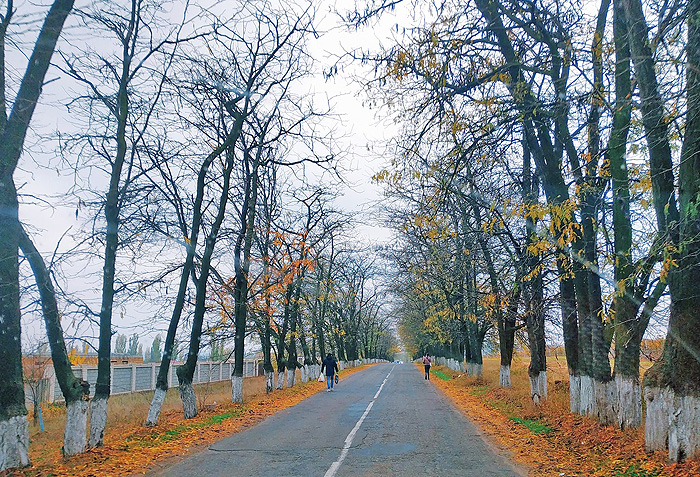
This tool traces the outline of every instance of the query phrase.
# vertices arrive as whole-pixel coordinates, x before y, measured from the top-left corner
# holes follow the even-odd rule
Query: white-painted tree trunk
[[[619,428],[623,430],[631,428],[637,428],[641,426],[642,422],[642,407],[641,386],[638,378],[622,376],[616,376],[615,379],[617,403],[617,424]]]
[[[90,403],[90,432],[88,444],[89,448],[101,447],[103,443],[107,417],[107,410],[108,398],[94,398]]]
[[[66,419],[64,435],[63,455],[68,456],[76,455],[86,451],[87,445],[87,431],[88,411],[89,403],[84,400],[77,400],[66,405]]]
[[[193,418],[197,416],[197,403],[196,396],[194,392],[193,387],[191,383],[187,383],[185,384],[180,384],[178,388],[180,397],[183,404],[183,409],[185,419]]]
[[[145,424],[147,426],[153,426],[157,425],[158,420],[166,394],[166,390],[161,389],[157,388],[155,391],[153,399],[152,399],[147,418]]]
[[[596,416],[599,422],[604,425],[615,425],[617,422],[617,389],[615,381],[612,380],[605,382],[594,380],[595,396],[595,408]]]
[[[511,388],[511,370],[510,366],[501,365],[499,375],[499,386],[505,388]]]
[[[295,369],[293,370],[287,370],[287,378],[286,387],[289,388],[293,387],[295,384],[296,371]]]
[[[668,390],[662,390],[656,387],[645,387],[644,392],[644,397],[646,404],[645,433],[645,446],[646,450],[651,452],[659,450],[666,449],[668,437],[669,423],[669,411],[672,407],[672,393]]]
[[[673,390],[669,388],[645,387],[644,392],[647,413],[645,423],[645,446],[648,451],[654,451],[663,449],[668,445],[669,461],[674,462],[679,462],[700,457],[700,398],[693,396],[676,396]]]
[[[277,374],[277,378],[276,389],[280,390],[284,389],[285,380],[286,374],[286,369],[285,371],[279,372]]]
[[[537,377],[529,377],[531,393],[531,399],[535,405],[540,405],[543,401],[547,399],[547,375],[546,371],[541,371]]]
[[[273,392],[274,388],[274,372],[269,371],[265,371],[266,393],[270,393]]]
[[[301,382],[304,383],[308,382],[309,378],[309,366],[305,363],[301,369]]]
[[[243,402],[243,376],[232,376],[231,380],[232,382],[232,402],[242,404]]]
[[[569,377],[570,399],[570,412],[580,414],[581,404],[581,381],[580,376],[570,374]]]
[[[592,377],[585,375],[580,375],[580,401],[579,414],[585,416],[590,414],[594,411],[595,401],[595,394],[594,381]]]
[[[28,422],[26,416],[16,416],[6,420],[0,420],[0,472],[7,469],[26,467],[31,464],[28,454],[29,439],[28,428]]]

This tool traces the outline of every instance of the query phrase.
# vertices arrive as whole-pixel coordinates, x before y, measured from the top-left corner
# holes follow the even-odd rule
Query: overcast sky
[[[367,243],[385,242],[391,233],[379,223],[375,205],[381,198],[380,188],[370,180],[372,175],[387,163],[386,144],[397,129],[381,109],[364,106],[367,98],[361,90],[363,81],[371,79],[373,68],[342,60],[342,67],[332,79],[324,78],[323,73],[348,51],[361,49],[376,50],[380,43],[388,42],[398,23],[407,22],[408,15],[400,10],[384,15],[382,19],[361,30],[349,29],[342,25],[337,13],[339,8],[347,8],[349,2],[327,0],[313,3],[317,9],[317,28],[323,34],[309,43],[309,52],[316,60],[316,75],[308,80],[308,88],[322,101],[328,99],[338,120],[337,128],[344,153],[342,159],[348,185],[343,191],[337,205],[350,212],[359,212],[360,226],[353,230],[353,237]],[[76,218],[77,199],[60,204],[55,198],[65,194],[72,185],[72,173],[62,169],[56,155],[56,145],[46,140],[54,131],[66,129],[68,91],[80,89],[57,70],[53,69],[46,75],[48,81],[32,122],[33,134],[28,137],[27,148],[14,178],[23,196],[19,217],[32,233],[37,246],[47,260],[55,250],[64,251],[73,245],[65,233],[85,225],[84,217]],[[115,309],[113,322],[119,331],[131,334],[142,318],[134,319],[132,309]],[[99,282],[93,276],[92,283],[75,276],[70,283],[61,285],[68,291],[98,295]],[[39,317],[23,318],[24,336],[31,342],[43,334]],[[18,78],[26,64],[25,53],[14,51],[11,62]],[[19,15],[36,8],[35,3],[19,2],[16,6]],[[64,34],[77,35],[75,23],[70,21]],[[149,345],[155,330],[141,340],[144,347]],[[142,303],[137,308],[143,313],[151,313]],[[34,40],[28,36],[25,47]],[[64,327],[70,328],[70,323],[64,323]]]

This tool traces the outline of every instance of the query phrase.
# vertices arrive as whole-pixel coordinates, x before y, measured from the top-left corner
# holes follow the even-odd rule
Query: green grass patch
[[[484,399],[483,402],[490,407],[499,411],[507,416],[513,416],[519,412],[519,408],[514,403],[510,402],[506,402],[496,399]]]
[[[211,425],[218,424],[228,419],[240,416],[247,408],[240,408],[223,414],[215,415],[197,425],[197,427],[207,427]]]
[[[524,426],[529,429],[532,433],[537,434],[548,434],[554,430],[552,428],[538,421],[534,420],[529,420],[516,417],[509,417],[509,419]]]
[[[155,432],[150,435],[151,440],[152,443],[141,441],[137,443],[130,443],[130,445],[136,444],[142,447],[147,447],[155,445],[157,441],[169,441],[177,438],[184,432],[193,429],[203,428],[222,423],[225,420],[240,416],[242,414],[247,411],[247,408],[243,407],[225,413],[212,416],[206,420],[201,422],[189,425],[180,425],[172,429],[159,433]]]
[[[615,470],[615,474],[610,474],[614,477],[655,477],[660,474],[660,470],[647,470],[643,469],[636,464],[630,464],[629,466],[623,469]]]
[[[488,385],[484,385],[482,386],[473,386],[469,392],[472,395],[478,397],[484,396],[489,390],[489,386]]]
[[[439,371],[436,370],[431,373],[433,374],[439,378],[443,380],[448,380],[452,379],[452,377],[447,375],[440,371]]]

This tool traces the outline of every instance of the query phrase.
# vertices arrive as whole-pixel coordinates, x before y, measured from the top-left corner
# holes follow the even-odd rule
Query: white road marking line
[[[325,474],[324,477],[334,477],[338,469],[348,453],[355,435],[358,430],[373,406],[375,401],[379,395],[384,385],[387,381],[393,369],[393,365],[392,367],[379,388],[373,399],[368,405],[364,412],[344,441],[344,446],[338,460],[334,462]]]

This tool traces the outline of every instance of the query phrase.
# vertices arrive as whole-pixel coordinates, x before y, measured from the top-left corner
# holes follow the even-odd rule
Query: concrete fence
[[[154,390],[160,363],[111,364],[111,395],[123,394]],[[230,380],[234,365],[234,362],[214,362],[206,361],[197,363],[193,380],[194,384],[225,381]],[[41,402],[60,402],[64,399],[55,377],[53,366],[49,365],[45,369],[43,378],[40,386]],[[91,395],[93,395],[97,376],[97,365],[81,365],[72,367],[74,374],[89,383]],[[262,374],[262,361],[258,359],[245,359],[243,377],[253,377]],[[387,361],[378,359],[364,359],[346,362],[339,361],[339,369],[351,368],[365,364],[371,364]],[[168,387],[177,386],[176,368],[182,363],[171,363],[168,379]],[[31,404],[32,396],[30,387],[25,384],[25,396],[27,404]]]
[[[122,394],[154,390],[160,363],[149,363],[115,364],[111,365],[111,395]],[[214,362],[207,361],[197,363],[193,379],[194,384],[225,381],[230,380],[234,365],[232,362]],[[53,366],[47,366],[41,384],[42,402],[56,402],[63,401],[63,396],[54,373]],[[89,383],[91,395],[93,395],[97,377],[97,365],[81,365],[72,367],[74,374]],[[254,359],[245,359],[244,364],[244,377],[258,376],[259,371],[258,360]],[[176,368],[182,363],[171,363],[168,379],[168,387],[177,386],[178,382],[176,372]],[[31,390],[25,385],[25,394],[27,401],[31,402],[32,397]]]

